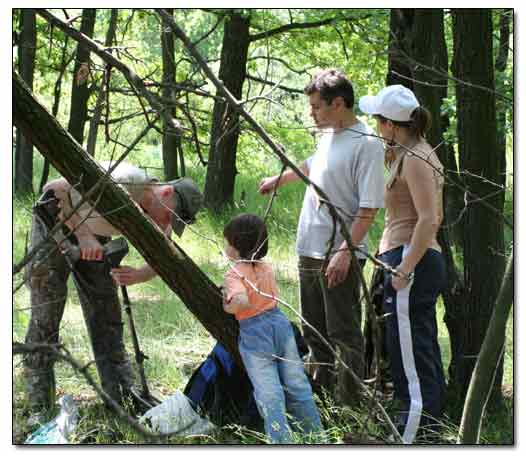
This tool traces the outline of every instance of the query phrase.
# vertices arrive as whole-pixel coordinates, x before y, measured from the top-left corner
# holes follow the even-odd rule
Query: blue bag
[[[192,375],[183,391],[199,414],[204,415],[216,425],[223,426],[229,424],[238,424],[257,429],[261,428],[262,420],[256,407],[251,383],[245,371],[238,367],[224,346],[218,342],[205,360]]]
[[[197,412],[205,416],[216,425],[221,426],[229,424],[239,424],[259,431],[263,431],[263,421],[258,411],[253,395],[253,389],[249,378],[245,371],[236,365],[232,356],[219,341],[208,356],[192,375],[183,391]],[[297,326],[291,322],[300,356],[304,357],[308,352],[308,348]]]

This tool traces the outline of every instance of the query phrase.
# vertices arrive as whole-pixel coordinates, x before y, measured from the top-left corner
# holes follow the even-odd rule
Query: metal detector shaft
[[[135,357],[138,368],[141,381],[142,391],[143,394],[146,398],[150,398],[151,396],[147,383],[144,368],[144,360],[149,358],[141,351],[139,344],[137,333],[135,328],[134,321],[132,316],[131,305],[128,294],[126,286],[121,286],[122,297],[123,295],[124,308],[127,315],[129,324],[136,357]]]

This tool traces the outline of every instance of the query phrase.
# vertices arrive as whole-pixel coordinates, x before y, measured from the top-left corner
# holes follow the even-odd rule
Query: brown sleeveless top
[[[411,156],[405,151],[401,152],[391,164],[390,168],[390,175],[387,180],[384,199],[385,203],[385,225],[379,248],[379,254],[400,246],[409,244],[418,220],[418,216],[406,180],[401,176],[404,160],[411,159],[419,160],[423,159],[429,161],[433,166],[434,170],[433,174],[436,188],[436,200],[437,198],[439,225],[442,220],[443,214],[442,192],[443,186],[443,167],[429,144],[422,140],[413,149],[416,156]],[[429,247],[441,251],[440,247],[437,241],[436,233]]]

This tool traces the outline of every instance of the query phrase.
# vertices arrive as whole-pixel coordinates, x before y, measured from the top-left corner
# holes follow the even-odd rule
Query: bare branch
[[[217,13],[217,19],[216,23],[212,26],[212,28],[201,37],[194,42],[194,45],[197,46],[203,41],[209,37],[217,28],[223,20],[225,16],[225,13]]]
[[[267,85],[275,86],[280,89],[287,92],[296,94],[300,94],[302,95],[304,94],[303,90],[288,87],[280,84],[276,84],[275,82],[271,81],[265,80],[261,78],[247,74],[247,79]]]
[[[264,59],[281,63],[284,66],[291,71],[297,74],[301,75],[308,74],[306,69],[312,69],[317,67],[314,65],[305,69],[306,68],[301,69],[297,69],[292,67],[287,61],[281,58],[272,56],[256,56],[248,58],[248,61]]]
[[[177,121],[170,116],[156,96],[147,89],[142,79],[126,65],[97,43],[84,35],[44,9],[36,9],[36,12],[47,21],[60,29],[65,33],[70,36],[92,52],[97,55],[108,64],[117,69],[121,72],[133,88],[145,98],[154,110],[158,112],[177,133],[181,135],[181,128]]]
[[[421,67],[429,71],[451,80],[452,80],[459,84],[476,89],[491,93],[500,98],[508,102],[513,103],[513,99],[503,94],[488,87],[462,80],[452,75],[446,70],[436,68],[432,66],[426,65],[418,61],[413,58],[402,49],[398,48],[401,56],[408,62],[415,66]]]
[[[82,375],[90,386],[94,389],[97,394],[116,414],[120,419],[132,427],[137,432],[148,440],[157,443],[161,443],[166,439],[177,435],[189,427],[193,423],[189,423],[187,428],[179,429],[178,431],[169,433],[155,433],[150,430],[133,417],[101,388],[91,375],[88,370],[90,363],[86,365],[82,365],[76,360],[72,356],[64,346],[49,344],[23,344],[16,341],[13,345],[13,355],[24,355],[34,353],[40,353],[44,352],[53,355],[55,358],[66,362],[72,366],[74,370]]]
[[[330,24],[340,20],[347,19],[351,18],[340,16],[334,16],[326,19],[314,22],[295,23],[291,23],[263,32],[250,36],[249,40],[252,42],[262,39],[267,38],[287,32],[295,30],[302,30],[311,28],[315,28]]]

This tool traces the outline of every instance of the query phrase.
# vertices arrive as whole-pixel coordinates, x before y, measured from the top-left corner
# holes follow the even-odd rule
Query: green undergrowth
[[[144,366],[150,387],[159,396],[166,397],[177,390],[183,390],[190,376],[214,346],[215,341],[178,298],[158,277],[149,282],[128,288],[142,351],[148,356]],[[235,204],[218,216],[203,210],[195,224],[176,240],[195,262],[215,283],[220,284],[227,264],[221,255],[223,226],[232,216],[240,212],[254,212],[263,216],[267,210],[269,199],[258,195],[256,189],[262,173],[252,175],[245,173],[237,176]],[[282,307],[290,319],[298,323],[298,290],[295,247],[296,224],[302,200],[303,188],[301,182],[280,190],[267,217],[270,239],[268,259],[275,269],[282,299],[291,305]],[[107,410],[81,376],[65,363],[59,362],[56,366],[58,394],[72,394],[80,406],[81,420],[72,441],[76,443],[120,444],[131,443],[146,443],[145,439]],[[356,410],[343,409],[336,404],[320,403],[320,411],[326,423],[326,432],[316,440],[331,443],[372,444],[385,444],[389,434],[383,418],[366,407]],[[482,443],[502,444],[513,442],[513,314],[509,320],[504,367],[504,383],[507,393],[503,409],[484,420]],[[77,295],[70,279],[68,300],[60,331],[60,340],[80,363],[88,364],[91,359],[90,345]],[[33,428],[27,425],[28,409],[23,392],[23,375],[20,358],[14,358],[13,373],[13,443],[22,443]],[[256,444],[265,442],[264,436],[237,427],[227,427],[210,436],[187,439],[172,438],[166,443],[179,444]],[[27,234],[30,230],[32,198],[13,201],[13,264],[18,263],[24,256]],[[29,319],[29,295],[27,287],[22,286],[13,297],[13,341],[23,342]],[[439,301],[438,310],[439,338],[445,367],[450,362],[448,334],[443,320],[444,306]],[[458,429],[445,421],[436,443],[454,443]],[[381,213],[371,231],[371,245],[377,245],[382,230]],[[138,266],[143,262],[140,255],[133,248],[123,264]],[[202,186],[204,177],[192,168],[188,171]],[[132,353],[131,339],[126,325],[125,335],[128,352]],[[15,275],[13,283],[15,288],[22,284],[22,273]],[[365,271],[366,279],[370,278],[372,267],[368,262]],[[96,371],[91,364],[90,373],[96,377]],[[300,437],[297,443],[309,443]],[[280,170],[269,169],[269,174]]]

